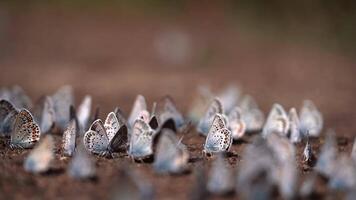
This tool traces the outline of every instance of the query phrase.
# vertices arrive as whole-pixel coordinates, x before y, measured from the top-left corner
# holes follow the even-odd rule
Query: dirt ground
[[[90,12],[76,13],[37,8],[16,13],[7,13],[8,23],[3,25],[5,32],[3,36],[0,61],[0,86],[18,84],[22,86],[34,101],[44,94],[53,93],[60,85],[71,84],[75,89],[77,102],[86,94],[92,94],[95,106],[101,107],[101,117],[118,106],[128,115],[136,94],[143,94],[150,104],[166,94],[172,95],[181,110],[186,114],[199,84],[209,84],[215,91],[230,83],[239,84],[245,93],[253,95],[266,114],[274,102],[279,102],[287,108],[295,105],[298,109],[305,98],[312,99],[324,115],[325,123],[324,130],[331,128],[337,132],[339,151],[350,153],[353,139],[356,135],[356,85],[354,80],[356,72],[356,61],[335,50],[328,49],[308,43],[296,43],[285,38],[273,39],[259,35],[248,34],[239,26],[230,21],[221,13],[192,12],[185,16],[172,17],[162,20],[155,16],[143,17],[139,14],[127,16],[119,13],[100,13],[93,16]],[[135,163],[126,157],[114,159],[96,158],[98,177],[96,181],[81,182],[70,179],[66,173],[68,160],[61,160],[58,149],[61,138],[56,136],[57,147],[53,173],[35,176],[24,172],[23,161],[30,151],[10,150],[5,144],[5,139],[0,139],[0,199],[108,199],[112,183],[123,163],[130,162],[129,166],[136,169],[154,185],[157,199],[186,199],[193,185],[194,177],[192,173],[179,176],[160,176],[155,174],[150,163]],[[181,48],[190,53],[177,59],[166,60],[155,47],[164,33],[182,33],[186,45]],[[201,154],[204,138],[197,135],[193,129],[183,141],[188,146],[191,156],[190,168],[200,163],[210,165],[211,161],[203,160]],[[241,154],[246,144],[251,142],[254,136],[248,136],[245,143],[233,145],[234,156],[228,158],[232,168],[238,168],[243,159]],[[309,174],[311,169],[305,169],[300,164],[299,169],[302,178]],[[313,150],[317,153],[323,139],[313,141]],[[303,146],[298,144],[298,159],[300,159]],[[181,40],[174,37],[167,42],[171,44]],[[177,52],[168,48],[167,53]]]

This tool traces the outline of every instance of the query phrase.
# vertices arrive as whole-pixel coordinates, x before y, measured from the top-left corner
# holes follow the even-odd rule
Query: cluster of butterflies
[[[330,188],[344,190],[354,195],[356,186],[356,139],[351,156],[344,155],[338,156],[336,143],[333,134],[329,133],[315,166],[315,172],[298,189],[298,175],[295,143],[305,142],[306,146],[303,152],[304,162],[308,165],[314,165],[316,157],[309,141],[309,137],[319,137],[323,128],[323,116],[310,100],[305,100],[298,114],[294,107],[287,113],[280,104],[274,104],[266,119],[254,99],[248,95],[242,96],[238,88],[230,87],[215,95],[207,88],[201,88],[198,96],[193,103],[188,120],[181,114],[170,96],[164,97],[149,110],[145,98],[141,95],[137,96],[130,114],[127,120],[119,108],[115,108],[104,120],[98,118],[98,109],[91,115],[92,100],[90,96],[85,96],[80,105],[75,110],[73,90],[70,86],[64,86],[52,95],[43,97],[33,106],[31,101],[19,86],[12,87],[0,89],[0,133],[5,137],[10,137],[9,147],[13,148],[34,148],[24,162],[25,170],[34,173],[43,173],[49,170],[54,159],[55,144],[51,133],[56,132],[63,133],[61,152],[63,157],[72,157],[67,171],[72,178],[85,179],[95,177],[96,169],[90,154],[114,158],[118,155],[124,154],[137,161],[153,160],[153,168],[159,174],[179,174],[189,170],[188,164],[190,156],[187,146],[181,141],[193,123],[196,129],[205,139],[203,154],[215,157],[207,182],[204,167],[200,166],[197,170],[197,187],[194,196],[201,198],[206,192],[216,194],[228,194],[237,191],[248,199],[267,199],[273,195],[276,186],[281,196],[288,199],[298,196],[311,196],[316,190],[317,173],[327,177]],[[234,140],[242,140],[245,134],[261,133],[243,152],[243,160],[236,177],[224,158],[230,150]],[[126,170],[125,174],[129,176],[136,187],[147,200],[152,194],[151,190],[136,181],[134,173]]]

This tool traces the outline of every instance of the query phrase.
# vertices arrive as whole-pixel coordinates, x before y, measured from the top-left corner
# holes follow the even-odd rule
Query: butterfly
[[[223,108],[221,103],[219,99],[215,98],[210,104],[205,113],[205,114],[200,120],[197,126],[197,131],[205,136],[208,135],[209,129],[214,119],[216,113],[217,114],[223,114]]]
[[[231,131],[233,139],[237,140],[243,137],[245,133],[246,129],[246,125],[242,118],[241,110],[239,107],[235,107],[230,112],[227,119],[227,126],[230,131]]]
[[[29,109],[32,107],[32,103],[31,99],[27,96],[25,92],[20,86],[16,85],[15,85],[10,88],[1,88],[0,95],[0,99],[3,99],[8,101],[12,104],[17,108],[21,109],[24,108]]]
[[[217,95],[223,106],[225,114],[226,113],[227,113],[235,107],[237,103],[241,93],[240,89],[234,85],[229,85],[226,87]]]
[[[67,126],[70,120],[70,106],[75,104],[74,103],[74,98],[73,89],[71,86],[67,85],[62,87],[56,91],[56,93],[51,96],[52,100],[53,100],[53,104],[55,115],[55,122],[58,127],[62,130],[64,130]]]
[[[133,127],[133,125],[137,119],[141,117],[145,117],[149,118],[149,113],[147,110],[147,106],[146,101],[144,97],[145,96],[139,95],[136,98],[130,114],[128,120],[128,125],[129,127]]]
[[[79,126],[79,130],[82,131],[87,130],[89,120],[91,112],[92,101],[92,97],[88,95],[86,95],[82,101],[82,102],[79,106],[76,114],[77,116]]]
[[[224,117],[220,114],[215,114],[213,121],[207,136],[206,139],[203,152],[208,154],[212,153],[225,152],[229,151],[230,148],[232,144],[232,139],[233,141],[231,130],[227,129],[225,124]]]
[[[262,130],[264,123],[265,117],[263,113],[259,108],[258,105],[254,99],[249,95],[245,95],[239,103],[238,107],[239,106],[241,110],[241,116],[242,120],[246,123],[246,132],[254,132]]]
[[[27,172],[36,173],[42,173],[48,171],[50,167],[50,165],[54,158],[54,154],[53,152],[54,148],[54,144],[53,137],[50,135],[46,135],[30,153],[26,158],[24,163],[24,167]]]
[[[77,129],[77,124],[75,119],[72,119],[63,134],[62,143],[63,155],[66,156],[72,156],[75,150],[76,144],[76,138],[78,127]]]
[[[355,137],[354,142],[352,149],[351,156],[355,163],[356,163],[356,139]]]
[[[343,153],[341,153],[337,158],[334,165],[335,165],[329,177],[330,178],[328,184],[329,188],[336,190],[347,191],[355,190],[356,186],[356,171],[355,164],[351,158],[347,154]]]
[[[149,157],[153,154],[153,150],[152,146],[153,142],[153,139],[155,132],[146,122],[141,119],[137,119],[134,124],[133,127],[130,142],[128,154],[133,158],[138,159],[143,159]]]
[[[306,145],[303,151],[304,162],[310,163],[311,162],[313,158],[313,154],[311,146],[308,140],[306,144]]]
[[[0,100],[0,133],[5,136],[9,136],[11,133],[12,132],[15,120],[18,113],[18,111],[9,101],[5,100]]]
[[[327,177],[330,177],[333,172],[334,167],[335,168],[337,156],[337,145],[335,137],[335,132],[332,130],[328,130],[326,134],[326,137],[325,142],[321,148],[321,149],[317,162],[315,166],[315,170],[321,174]]]
[[[177,137],[173,131],[169,129],[163,129],[159,137],[155,155],[153,167],[157,173],[171,173],[175,174],[183,172],[187,169],[187,165],[189,158],[189,153],[186,146],[180,142]]]
[[[33,117],[29,111],[25,109],[22,109],[16,116],[14,127],[14,128],[11,134],[11,138],[10,147],[13,148],[32,148],[35,144],[40,138],[41,133],[40,128],[36,123],[33,118]]]
[[[290,124],[289,128],[290,136],[290,141],[293,143],[297,143],[301,142],[303,136],[301,131],[300,130],[300,123],[299,118],[297,112],[295,108],[291,108],[288,115],[289,120],[289,124]]]
[[[308,132],[309,136],[314,137],[315,137],[319,136],[322,130],[323,126],[323,119],[322,115],[318,109],[316,107],[313,102],[309,100],[305,100],[302,107],[300,111],[300,126],[303,133]]]
[[[175,125],[178,129],[185,125],[184,117],[183,116],[178,110],[173,100],[170,96],[166,96],[159,102],[158,106],[157,111],[158,120],[161,124],[170,118],[172,118],[175,124]]]
[[[110,199],[131,200],[139,200],[137,199],[146,200],[150,200],[154,199],[154,190],[152,184],[139,173],[133,169],[129,169],[128,167],[124,167],[126,168],[120,170],[120,174],[116,179],[110,193]]]
[[[280,135],[287,136],[289,129],[289,121],[288,116],[283,107],[279,104],[274,104],[269,114],[266,122],[263,128],[262,135],[264,137],[266,137],[269,133],[274,132],[276,132],[280,134]]]
[[[126,148],[127,140],[127,129],[126,125],[119,124],[118,120],[114,112],[110,112],[107,117],[104,123],[99,119],[93,122],[93,123],[89,129],[85,134],[83,139],[84,145],[87,150],[92,153],[102,155],[100,156],[105,156],[123,149]]]
[[[197,89],[197,94],[194,99],[191,106],[190,107],[188,115],[189,119],[194,123],[198,123],[200,118],[204,115],[204,113],[206,110],[206,106],[208,106],[210,102],[214,99],[214,96],[210,90],[210,89],[208,86],[204,85],[200,85]]]
[[[235,181],[234,174],[230,168],[229,169],[226,162],[225,164],[224,158],[222,154],[219,154],[214,162],[210,171],[209,179],[207,184],[207,188],[210,193],[220,195],[225,195],[233,192],[235,188]]]
[[[35,121],[40,127],[42,134],[44,134],[48,133],[52,131],[55,125],[55,116],[54,105],[53,100],[51,96],[42,96],[35,104],[34,108],[31,110]]]
[[[96,169],[94,161],[90,158],[90,156],[85,148],[81,145],[79,145],[79,146],[76,150],[72,159],[68,167],[68,172],[69,176],[75,179],[87,179],[95,177],[96,173]]]

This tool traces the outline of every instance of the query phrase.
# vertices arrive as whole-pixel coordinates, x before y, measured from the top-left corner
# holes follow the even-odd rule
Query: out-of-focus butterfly
[[[67,126],[70,120],[70,106],[75,104],[74,103],[74,99],[73,90],[71,86],[67,85],[68,86],[64,86],[59,89],[58,89],[56,93],[52,95],[53,104],[55,115],[55,122],[58,127],[60,130],[64,130]]]
[[[66,129],[63,134],[62,143],[63,155],[68,157],[72,156],[75,150],[76,144],[76,138],[78,127],[77,129],[77,124],[75,119],[72,119],[69,123],[68,127]]]
[[[6,100],[0,100],[0,134],[5,136],[9,136],[13,130],[13,128],[15,121],[16,117],[18,113],[17,109],[8,101]]]
[[[184,117],[183,116],[178,110],[173,100],[170,96],[165,96],[165,97],[160,100],[162,101],[159,101],[156,112],[157,112],[158,120],[159,124],[161,124],[165,122],[167,120],[171,118],[174,122],[177,129],[179,129],[185,125]]]
[[[8,101],[12,103],[16,108],[23,109],[21,108],[29,109],[32,107],[32,103],[30,98],[29,98],[21,87],[17,85],[15,85],[9,88],[1,88],[0,93],[0,99],[3,99]]]
[[[321,149],[315,168],[316,171],[323,175],[327,177],[330,177],[333,172],[334,167],[335,168],[337,156],[337,146],[335,138],[335,132],[331,130],[328,130],[326,136],[325,142]]]
[[[305,147],[303,151],[303,155],[304,161],[305,162],[309,164],[313,161],[314,157],[312,150],[312,148],[309,142],[309,141],[308,139]]]
[[[35,148],[33,149],[25,160],[24,165],[24,167],[27,172],[36,173],[42,173],[48,171],[51,163],[54,158],[54,154],[53,152],[54,148],[54,144],[53,137],[50,135],[45,135],[41,140]]]
[[[300,123],[299,118],[297,112],[295,108],[291,108],[293,109],[290,109],[288,117],[289,118],[289,122],[290,126],[289,125],[290,141],[293,143],[297,143],[301,142],[301,141],[303,137],[302,133],[300,130]]]
[[[84,145],[89,152],[103,156],[109,155],[115,152],[125,149],[127,144],[127,129],[126,125],[119,124],[118,120],[114,112],[110,112],[107,117],[104,124],[100,119],[93,122],[89,130],[85,134],[83,139]]]
[[[211,91],[209,87],[205,85],[199,85],[197,89],[197,94],[194,99],[193,98],[192,104],[189,109],[188,117],[194,124],[198,123],[201,118],[204,114],[206,110],[206,108],[212,100],[213,100],[214,96]]]
[[[39,124],[42,134],[44,134],[49,133],[52,129],[54,125],[55,121],[55,117],[54,104],[52,98],[49,96],[45,96],[41,98],[40,99],[36,104],[33,110],[34,121],[35,120],[37,124]]]
[[[206,111],[204,115],[200,120],[197,126],[197,131],[205,136],[208,135],[210,127],[214,119],[216,113],[217,114],[223,114],[223,108],[221,103],[219,99],[215,98],[210,104]]]
[[[225,113],[229,113],[236,105],[241,94],[241,93],[240,89],[236,86],[232,84],[227,86],[217,95],[223,106],[224,110]]]
[[[128,154],[130,156],[135,159],[144,159],[150,157],[153,153],[153,138],[156,131],[151,128],[148,123],[147,123],[141,119],[137,119],[133,125]]]
[[[87,179],[94,178],[96,174],[96,167],[94,162],[90,156],[87,151],[83,146],[84,145],[79,145],[75,152],[73,157],[68,167],[68,172],[69,176],[75,179]]]
[[[289,129],[289,121],[288,116],[286,112],[283,107],[279,104],[274,104],[269,114],[266,122],[263,128],[262,135],[263,137],[267,137],[268,134],[273,132],[275,133],[279,133],[280,135],[287,136]]]
[[[240,108],[238,107],[234,107],[230,112],[227,119],[227,126],[230,131],[231,131],[233,139],[237,140],[243,137],[245,133],[246,129],[246,125],[242,118],[241,113],[242,113]]]
[[[205,143],[203,152],[208,154],[213,153],[225,152],[229,151],[230,148],[232,144],[232,140],[233,140],[231,131],[227,128],[225,124],[224,117],[220,114],[215,114],[215,116],[212,122],[208,135],[207,135]]]
[[[11,138],[10,147],[13,148],[32,148],[35,144],[40,138],[41,133],[40,128],[36,123],[33,118],[33,117],[29,111],[25,109],[22,109],[16,116],[15,125],[14,123],[14,128],[11,134]]]
[[[228,167],[224,160],[224,155],[220,154],[213,163],[212,168],[210,171],[208,185],[207,183],[207,188],[210,193],[220,195],[225,195],[233,192],[235,188],[235,177],[233,172],[232,169],[228,168]]]
[[[338,157],[335,163],[335,165],[330,175],[330,179],[328,183],[328,184],[331,189],[347,191],[354,190],[356,187],[356,166],[352,159],[347,155],[343,153],[338,156]]]
[[[309,136],[314,137],[315,137],[319,136],[322,130],[323,126],[323,118],[321,113],[316,107],[313,102],[309,100],[305,100],[302,107],[300,111],[300,124],[302,132],[304,133],[308,132]]]
[[[89,120],[91,112],[92,101],[92,97],[88,95],[86,95],[83,99],[82,103],[79,106],[77,110],[76,116],[77,116],[79,127],[78,127],[81,132],[83,132],[88,129],[89,124]]]
[[[356,137],[354,140],[353,148],[352,149],[351,156],[355,163],[356,163]]]
[[[254,132],[262,130],[264,124],[265,118],[263,112],[259,109],[258,105],[254,99],[249,95],[245,95],[242,99],[238,104],[241,109],[241,115],[242,119],[246,124],[246,132]]]
[[[139,173],[131,168],[129,171],[128,167],[126,167],[120,171],[120,176],[116,178],[115,177],[115,182],[111,191],[110,199],[113,200],[149,200],[154,199],[155,194],[154,191],[152,184]]]
[[[267,135],[267,143],[272,150],[274,154],[274,156],[277,160],[277,166],[274,170],[275,179],[278,186],[279,191],[281,195],[284,199],[290,199],[295,197],[297,193],[297,179],[296,158],[295,154],[296,151],[294,145],[286,137],[282,136],[277,132],[272,132]]]
[[[261,137],[256,137],[252,144],[247,145],[243,152],[244,163],[242,161],[240,168],[237,178],[237,184],[236,189],[239,193],[245,199],[272,199],[272,192],[276,184],[276,176],[275,172],[276,165],[276,159],[272,150],[267,144],[266,140]]]
[[[143,116],[144,120],[149,118],[149,113],[147,110],[147,106],[146,101],[144,97],[145,96],[139,95],[136,98],[130,114],[128,120],[128,126],[132,128],[136,120]]]
[[[314,194],[316,189],[317,175],[316,173],[312,173],[306,177],[306,179],[302,184],[299,191],[299,196],[303,198],[311,197]]]
[[[163,129],[158,139],[157,149],[156,149],[153,167],[157,173],[171,173],[175,174],[183,172],[187,169],[187,165],[189,158],[189,153],[185,145],[181,143],[181,141],[177,139],[177,137],[173,131],[168,129]]]
[[[193,200],[200,200],[207,199],[207,198],[209,194],[207,190],[207,186],[206,169],[204,166],[205,165],[199,165],[195,167],[194,172],[194,184],[191,191],[188,194],[188,199]]]

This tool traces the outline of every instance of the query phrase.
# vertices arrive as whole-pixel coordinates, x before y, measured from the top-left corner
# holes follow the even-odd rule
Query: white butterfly
[[[306,144],[306,145],[303,151],[304,162],[310,163],[311,162],[313,158],[313,154],[311,145],[310,144],[308,140]]]
[[[23,108],[16,116],[16,118],[13,131],[11,134],[11,140],[10,147],[13,148],[32,148],[35,144],[40,138],[41,132],[40,133],[40,128],[35,122],[31,114],[28,110],[24,109]]]
[[[0,134],[6,136],[10,135],[13,130],[14,125],[16,117],[18,113],[18,111],[9,101],[2,99],[4,100],[0,100]]]
[[[76,144],[76,138],[78,127],[77,129],[77,124],[75,119],[72,119],[69,124],[67,128],[64,132],[63,134],[62,143],[63,155],[66,156],[72,156],[75,150]]]
[[[72,178],[79,179],[86,179],[95,177],[96,173],[96,169],[94,161],[90,158],[90,156],[85,148],[81,145],[79,145],[79,146],[76,150],[72,159],[68,167],[68,173]]]
[[[77,115],[79,126],[79,130],[83,131],[83,133],[85,129],[86,130],[89,125],[88,124],[91,112],[92,101],[92,97],[88,95],[86,95],[83,100],[82,102],[79,106],[77,111]]]
[[[214,118],[207,136],[206,139],[203,152],[206,153],[212,153],[225,152],[229,151],[230,148],[232,144],[232,139],[233,141],[231,130],[227,129],[225,124],[224,117],[220,114],[215,114]]]
[[[237,140],[243,137],[245,133],[246,129],[246,125],[242,118],[241,109],[238,107],[236,107],[229,113],[228,118],[228,122],[227,120],[228,127],[232,134],[233,139]]]
[[[249,95],[245,95],[242,99],[239,104],[239,106],[241,109],[241,113],[242,119],[246,124],[246,132],[254,132],[262,130],[264,124],[265,118],[264,114],[263,113],[259,108],[255,100]]]
[[[219,99],[215,98],[210,104],[205,113],[205,114],[200,120],[197,126],[197,131],[205,136],[208,135],[209,129],[214,119],[216,113],[217,114],[223,114],[223,108],[221,103]]]
[[[288,116],[283,107],[279,104],[274,104],[270,112],[266,122],[263,128],[262,135],[264,137],[266,137],[269,133],[276,132],[280,134],[280,135],[287,136],[289,128],[289,121]]]
[[[103,156],[105,156],[117,151],[121,150],[126,147],[127,141],[127,129],[126,125],[119,124],[118,120],[114,112],[110,112],[107,117],[104,124],[100,119],[93,122],[89,130],[85,134],[83,139],[84,145],[89,152]]]
[[[290,141],[293,143],[297,143],[301,142],[303,136],[301,131],[300,128],[300,123],[299,118],[297,112],[295,108],[293,108],[289,111],[289,115],[288,115],[290,127],[289,126],[290,137]]]
[[[218,96],[218,97],[222,104],[224,109],[224,112],[227,113],[235,107],[237,103],[241,93],[239,88],[233,85],[230,85],[228,86],[222,90]]]
[[[177,138],[175,134],[172,130],[166,129],[162,129],[160,135],[158,139],[157,149],[155,155],[153,167],[157,173],[180,173],[187,169],[187,165],[189,158],[189,153],[185,145],[180,142]]]
[[[70,120],[70,106],[74,104],[74,100],[73,89],[71,86],[67,85],[62,87],[56,91],[56,93],[52,95],[53,104],[54,108],[56,124],[61,130],[64,130],[67,126]]]
[[[318,172],[327,177],[330,177],[335,167],[337,156],[337,146],[335,138],[335,132],[329,129],[326,135],[326,139],[324,144],[321,149],[321,151],[316,164],[315,169]]]
[[[170,118],[174,120],[175,124],[175,125],[178,129],[185,125],[184,119],[183,115],[179,112],[173,100],[170,96],[165,96],[159,103],[157,109],[157,113],[159,124],[163,124],[166,120],[170,119]]]
[[[25,160],[24,165],[25,170],[32,173],[42,173],[48,171],[51,163],[54,158],[54,154],[53,152],[54,148],[54,144],[53,137],[50,135],[46,135],[31,152]]]
[[[54,105],[52,99],[52,98],[47,96],[45,99],[43,106],[42,114],[41,117],[41,121],[40,126],[42,133],[48,133],[52,128],[54,124],[55,120],[55,116]]]
[[[309,136],[315,137],[319,136],[322,130],[323,126],[323,119],[322,115],[318,110],[312,101],[308,100],[305,100],[302,107],[300,111],[300,125],[303,132],[303,133],[308,132]]]
[[[8,101],[17,108],[22,109],[22,108],[29,109],[32,107],[32,103],[30,98],[29,98],[21,87],[17,85],[15,85],[10,88],[1,88],[0,97],[0,99],[3,99]]]
[[[208,191],[213,194],[222,195],[228,194],[233,192],[235,188],[235,179],[234,174],[231,169],[227,166],[227,163],[225,163],[223,155],[220,154],[217,158],[213,163],[212,168],[210,171],[209,180],[207,186]]]
[[[136,120],[142,116],[146,116],[148,112],[148,116],[149,116],[149,112],[147,110],[147,105],[144,96],[140,95],[139,94],[136,98],[130,114],[128,120],[128,126],[132,128]],[[145,111],[146,111],[146,113],[142,113]]]
[[[130,144],[128,153],[132,158],[139,159],[143,159],[149,157],[153,154],[153,149],[152,147],[153,143],[153,139],[155,131],[150,127],[148,123],[147,123],[141,119],[137,119],[133,125],[130,141]]]
[[[356,163],[356,137],[354,140],[353,148],[352,149],[351,156],[355,163]]]

